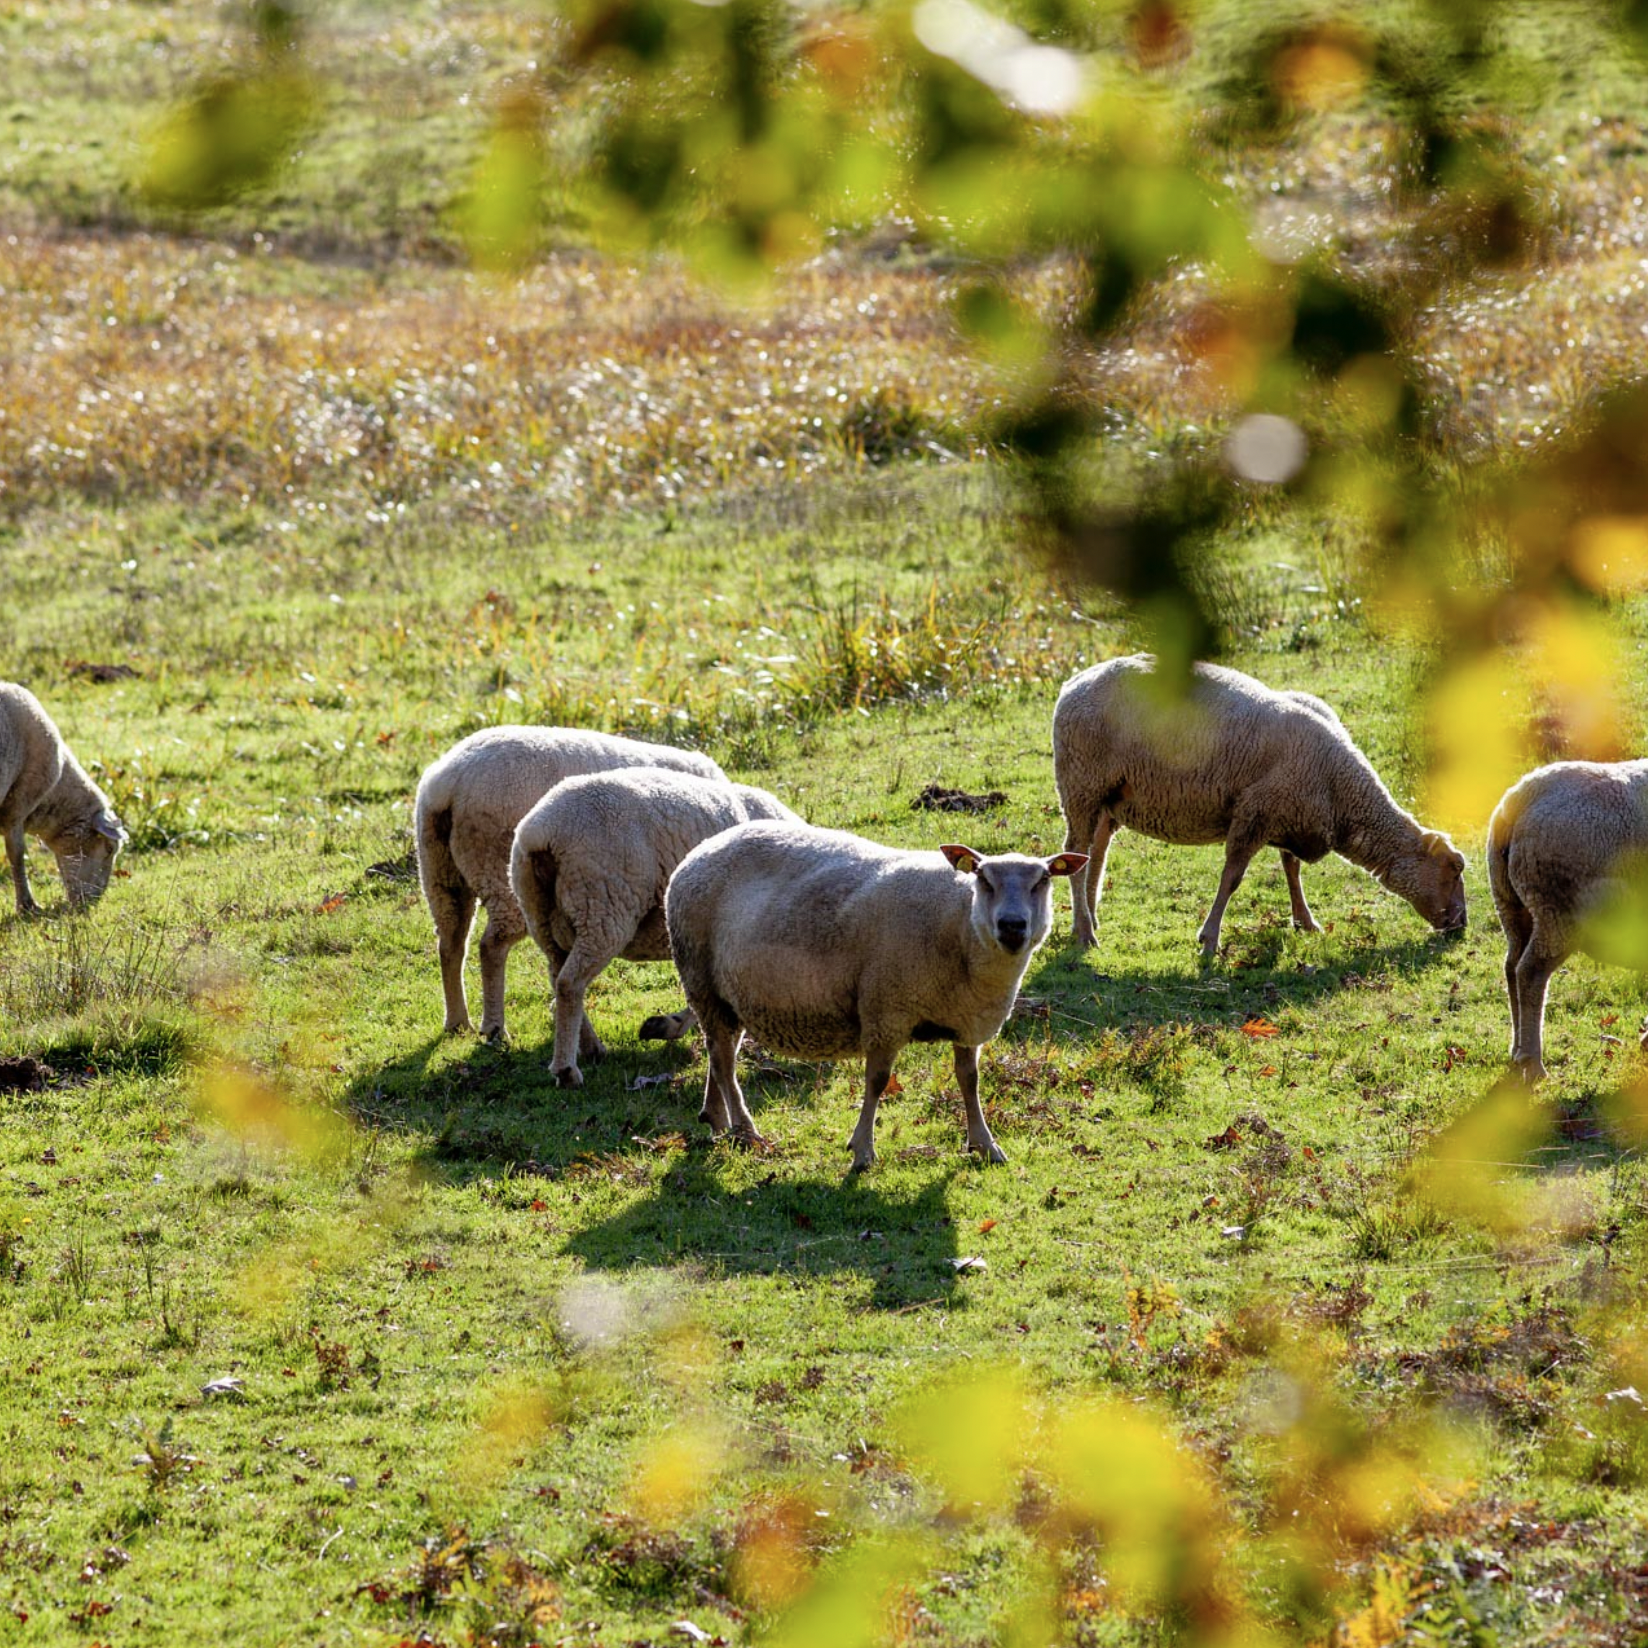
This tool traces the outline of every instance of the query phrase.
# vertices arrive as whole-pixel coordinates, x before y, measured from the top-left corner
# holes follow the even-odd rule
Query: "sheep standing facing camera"
[[[1067,827],[1066,848],[1089,853],[1087,868],[1072,879],[1075,939],[1086,947],[1094,942],[1094,916],[1112,835],[1122,825],[1173,844],[1225,843],[1227,857],[1215,898],[1197,938],[1206,956],[1216,955],[1225,908],[1254,856],[1267,845],[1279,849],[1296,928],[1320,931],[1303,895],[1299,866],[1334,852],[1367,870],[1441,931],[1465,927],[1464,859],[1443,834],[1426,829],[1398,806],[1329,705],[1306,692],[1276,691],[1235,670],[1197,663],[1186,698],[1164,706],[1149,694],[1155,659],[1137,654],[1101,663],[1071,678],[1060,692],[1053,718],[1055,778]]]
[[[502,726],[480,730],[459,742],[425,771],[419,783],[414,810],[414,832],[420,879],[436,928],[447,1032],[467,1029],[470,1023],[463,981],[465,954],[477,901],[489,916],[480,947],[483,1001],[481,1035],[501,1040],[505,1035],[505,980],[508,952],[526,933],[525,921],[509,883],[510,858],[516,825],[550,788],[569,776],[645,765],[683,771],[726,782],[720,767],[705,755],[597,732],[552,727]]]
[[[0,682],[0,821],[19,914],[33,914],[39,909],[28,883],[24,857],[26,834],[41,839],[54,856],[70,906],[79,910],[98,900],[107,888],[115,858],[128,836],[106,797],[65,745],[55,725],[34,695],[20,685]]]
[[[1505,793],[1490,819],[1487,844],[1489,882],[1507,942],[1505,973],[1512,1025],[1510,1059],[1529,1083],[1544,1078],[1543,1023],[1549,979],[1573,952],[1640,968],[1648,954],[1648,932],[1639,931],[1648,898],[1648,759],[1616,763],[1560,762],[1531,771]]]
[[[1006,1160],[986,1123],[978,1096],[978,1054],[1008,1017],[1028,962],[1051,926],[1051,877],[1073,873],[1087,862],[1082,855],[986,857],[958,844],[932,852],[898,851],[847,833],[756,822],[714,837],[685,857],[668,885],[666,911],[670,944],[687,997],[706,1034],[709,1064],[701,1120],[746,1142],[761,1141],[736,1078],[736,1053],[746,1027],[770,1050],[814,1060],[862,1055],[866,1064],[863,1104],[850,1143],[855,1169],[873,1163],[875,1113],[900,1050],[911,1041],[950,1041],[965,1110],[968,1147],[990,1162]]]
[[[765,790],[658,768],[639,767],[566,779],[547,793],[517,826],[511,858],[510,883],[529,932],[548,958],[555,983],[555,1030],[551,1069],[561,1086],[580,1087],[579,1055],[598,1059],[605,1051],[585,1015],[585,997],[592,980],[614,959],[669,960],[663,903],[670,874],[694,847],[725,830],[756,819],[803,823],[793,812]],[[642,1034],[682,1035],[691,1024],[690,1012],[647,1021]]]

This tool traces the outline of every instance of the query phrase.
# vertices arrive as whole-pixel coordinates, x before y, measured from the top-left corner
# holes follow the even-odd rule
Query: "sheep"
[[[1187,700],[1179,705],[1152,700],[1154,658],[1143,653],[1098,664],[1069,679],[1060,692],[1053,718],[1055,779],[1067,828],[1065,848],[1089,853],[1087,869],[1072,879],[1075,941],[1084,948],[1094,943],[1094,918],[1112,834],[1122,825],[1174,844],[1226,843],[1225,863],[1215,899],[1197,937],[1206,958],[1217,954],[1224,910],[1253,857],[1268,844],[1280,852],[1296,929],[1321,931],[1302,893],[1299,865],[1335,852],[1368,871],[1441,931],[1465,927],[1464,858],[1443,834],[1426,829],[1396,804],[1329,704],[1305,692],[1275,691],[1236,670],[1196,663]]]
[[[1510,1061],[1530,1085],[1544,1078],[1543,1021],[1549,978],[1577,950],[1603,961],[1642,968],[1648,960],[1648,933],[1638,931],[1648,889],[1648,759],[1615,763],[1562,761],[1531,771],[1507,791],[1492,814],[1487,835],[1487,865],[1492,894],[1507,943],[1505,975],[1512,1025]]]
[[[978,1095],[978,1054],[1009,1016],[1025,969],[1051,924],[1051,877],[1077,872],[1087,861],[1080,853],[1043,859],[1013,854],[987,857],[959,844],[932,852],[898,851],[847,833],[786,824],[750,823],[713,837],[683,859],[665,895],[668,937],[689,1003],[706,1033],[708,1066],[701,1120],[747,1144],[762,1142],[735,1076],[736,1053],[746,1027],[771,1050],[807,1058],[865,1057],[863,1108],[849,1142],[855,1171],[873,1164],[875,1115],[898,1053],[910,1041],[950,1041],[965,1110],[967,1146],[989,1162],[1006,1161],[983,1116]]]
[[[589,986],[612,959],[669,960],[663,901],[670,874],[691,849],[725,829],[756,819],[802,824],[798,816],[765,790],[660,768],[635,768],[568,778],[551,789],[522,820],[514,835],[509,881],[528,930],[547,956],[554,980],[555,1026],[551,1071],[561,1086],[580,1087],[579,1046],[593,1059],[605,1051],[592,1029],[586,1033],[585,998]],[[682,1035],[692,1025],[690,1012],[647,1020],[641,1031],[650,1037]]]
[[[24,858],[25,834],[35,835],[53,853],[71,909],[83,909],[101,897],[108,885],[116,856],[129,837],[108,799],[75,758],[36,696],[18,684],[0,682],[0,822],[19,916],[39,912],[28,881]]]
[[[468,939],[477,901],[486,908],[488,920],[480,945],[483,1008],[480,1035],[505,1041],[505,974],[509,951],[526,934],[525,920],[509,884],[510,857],[516,825],[548,790],[569,776],[636,766],[663,767],[726,781],[720,767],[706,755],[592,731],[552,727],[498,726],[465,737],[423,773],[414,805],[414,833],[421,884],[435,924],[445,1006],[444,1029],[451,1034],[471,1027],[462,977]]]

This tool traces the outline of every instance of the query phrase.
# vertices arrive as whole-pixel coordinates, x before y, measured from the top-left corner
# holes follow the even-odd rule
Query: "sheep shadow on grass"
[[[577,1090],[560,1089],[548,1073],[548,1046],[499,1047],[472,1040],[450,1061],[436,1060],[446,1038],[432,1037],[355,1084],[347,1104],[358,1124],[422,1136],[413,1158],[416,1171],[445,1185],[499,1185],[516,1174],[535,1175],[571,1183],[619,1176],[646,1190],[620,1211],[570,1235],[565,1249],[590,1268],[616,1272],[689,1262],[730,1271],[813,1277],[855,1274],[871,1280],[870,1307],[893,1309],[949,1300],[956,1289],[956,1237],[947,1206],[947,1190],[956,1173],[973,1170],[959,1148],[949,1168],[921,1161],[919,1175],[892,1158],[870,1175],[791,1172],[782,1139],[768,1157],[741,1155],[729,1140],[713,1140],[697,1118],[702,1096],[703,1055],[689,1042],[613,1050]],[[767,1101],[816,1082],[821,1066],[762,1059],[743,1068],[746,1095],[758,1119]],[[648,1166],[654,1152],[672,1157],[667,1172]]]
[[[1304,1009],[1331,996],[1393,978],[1411,977],[1457,960],[1458,935],[1430,933],[1395,942],[1335,947],[1315,963],[1282,959],[1292,931],[1280,920],[1243,933],[1227,947],[1227,959],[1208,967],[1188,958],[1183,968],[1171,971],[1128,965],[1126,956],[1103,946],[1086,952],[1067,943],[1047,950],[1025,986],[1027,994],[1050,1001],[1063,1021],[1091,1022],[1095,1035],[1110,1027],[1267,1017],[1285,1008]]]
[[[435,1035],[355,1081],[344,1098],[348,1113],[359,1125],[426,1136],[428,1142],[415,1156],[420,1169],[443,1179],[475,1177],[459,1169],[470,1163],[483,1176],[513,1167],[555,1172],[592,1153],[627,1147],[633,1136],[692,1131],[701,1099],[692,1041],[614,1048],[605,1060],[587,1065],[582,1089],[562,1089],[550,1073],[550,1043],[494,1044],[476,1038]]]
[[[797,1284],[855,1275],[870,1282],[869,1307],[898,1311],[957,1298],[956,1229],[948,1207],[949,1186],[964,1164],[921,1176],[915,1183],[910,1175],[789,1178],[775,1171],[753,1184],[729,1185],[724,1147],[690,1153],[653,1185],[651,1193],[571,1236],[564,1247],[589,1269],[619,1273],[689,1260],[722,1273],[792,1277]]]

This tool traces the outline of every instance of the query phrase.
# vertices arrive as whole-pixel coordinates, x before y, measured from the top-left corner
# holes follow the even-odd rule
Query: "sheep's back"
[[[20,805],[25,816],[52,790],[62,773],[68,755],[54,724],[34,695],[18,684],[0,682],[0,817],[10,817]]]
[[[798,1057],[839,1057],[863,1051],[861,996],[866,974],[890,966],[908,986],[949,996],[945,978],[960,939],[949,931],[962,904],[957,875],[938,854],[901,853],[841,832],[751,823],[716,837],[689,854],[670,881],[667,905],[670,940],[684,978],[707,983],[764,1045]]]
[[[1142,678],[1153,672],[1153,660],[1143,654],[1098,665],[1065,683],[1054,716],[1055,771],[1062,795],[1078,794],[1111,812],[1119,824],[1179,845],[1212,842],[1226,837],[1237,802],[1249,790],[1272,784],[1284,770],[1296,785],[1327,790],[1326,772],[1349,744],[1331,708],[1306,694],[1278,693],[1247,676],[1216,666],[1196,664],[1189,692],[1178,702],[1159,705],[1147,696]]]
[[[1563,919],[1583,914],[1602,886],[1626,866],[1624,861],[1648,855],[1648,760],[1617,763],[1563,762],[1534,770],[1509,790],[1496,809],[1489,830],[1490,861],[1498,859],[1505,886],[1530,910]],[[1502,893],[1496,876],[1496,898]]]
[[[769,821],[804,826],[806,822],[791,809],[765,789],[735,783],[732,787],[739,800],[743,815],[741,822]]]
[[[419,787],[419,805],[435,810],[474,805],[501,816],[512,812],[516,823],[552,785],[570,776],[643,766],[682,771],[725,782],[725,775],[712,759],[696,752],[580,729],[510,726],[483,729],[459,742],[427,770]]]

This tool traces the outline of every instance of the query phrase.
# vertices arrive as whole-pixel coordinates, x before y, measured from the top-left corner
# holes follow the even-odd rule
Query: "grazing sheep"
[[[103,895],[127,833],[104,795],[65,745],[56,727],[34,695],[17,684],[0,683],[0,821],[19,915],[36,913],[39,908],[30,889],[24,862],[25,834],[32,834],[45,843],[54,856],[71,908],[84,908]]]
[[[1087,862],[1070,852],[1047,860],[1017,855],[987,857],[953,844],[934,852],[898,851],[847,833],[765,823],[743,825],[713,838],[686,856],[668,885],[666,908],[670,945],[690,1004],[706,1033],[709,1062],[701,1120],[746,1142],[761,1141],[735,1076],[736,1053],[746,1026],[769,1049],[806,1058],[865,1057],[864,1104],[850,1141],[855,1169],[873,1163],[875,1114],[899,1051],[910,1041],[950,1041],[965,1108],[968,1146],[990,1162],[1005,1160],[985,1120],[978,1098],[978,1053],[1007,1019],[1029,959],[1051,926],[1051,876],[1071,874]]]
[[[1226,843],[1224,872],[1198,940],[1207,957],[1217,953],[1224,910],[1253,857],[1266,845],[1279,848],[1296,928],[1320,931],[1303,895],[1299,866],[1335,852],[1370,872],[1441,931],[1463,929],[1466,919],[1462,858],[1444,835],[1425,829],[1396,804],[1331,707],[1308,693],[1273,690],[1235,670],[1197,663],[1185,702],[1161,705],[1150,694],[1154,658],[1136,654],[1097,665],[1069,679],[1059,695],[1053,721],[1055,777],[1067,826],[1066,848],[1090,853],[1087,868],[1072,879],[1076,942],[1091,946],[1109,843],[1120,825],[1174,844]]]
[[[556,1017],[551,1069],[561,1086],[580,1087],[579,1052],[598,1059],[605,1051],[584,1016],[585,995],[594,978],[614,959],[669,960],[663,904],[666,886],[675,867],[695,846],[730,827],[754,820],[804,822],[767,791],[658,768],[642,767],[565,779],[539,801],[515,830],[509,880],[529,932],[548,958],[553,975]],[[645,1032],[682,1035],[692,1023],[690,1012],[647,1021]]]
[[[488,923],[480,944],[483,1006],[480,1034],[493,1039],[505,1038],[505,975],[508,952],[526,933],[524,918],[509,885],[510,856],[516,825],[547,791],[566,777],[627,767],[663,767],[726,781],[721,769],[705,755],[601,733],[553,727],[499,726],[468,735],[425,771],[418,786],[414,812],[414,831],[421,883],[436,927],[448,1033],[470,1027],[463,982],[465,954],[477,900],[487,909]]]
[[[1507,942],[1505,973],[1512,1023],[1510,1059],[1529,1083],[1543,1079],[1543,1019],[1549,979],[1575,950],[1602,960],[1641,968],[1648,957],[1648,932],[1637,931],[1648,891],[1648,759],[1610,764],[1567,760],[1529,772],[1502,797],[1490,820],[1487,842],[1489,882]]]

